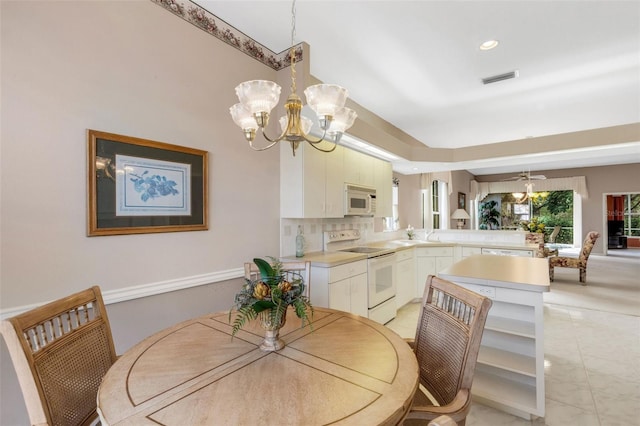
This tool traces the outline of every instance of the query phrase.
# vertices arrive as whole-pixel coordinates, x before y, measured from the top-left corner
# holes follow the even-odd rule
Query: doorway
[[[611,255],[628,254],[635,257],[636,253],[640,258],[640,193],[612,193],[608,194],[603,194],[604,199],[603,204],[605,211],[603,216],[604,250],[606,255]]]

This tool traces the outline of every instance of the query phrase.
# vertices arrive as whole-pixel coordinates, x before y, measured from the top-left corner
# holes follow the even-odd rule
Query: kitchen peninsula
[[[442,270],[467,257],[478,254],[488,254],[510,256],[534,257],[538,246],[525,243],[525,233],[516,231],[468,231],[446,230],[429,233],[428,239],[363,241],[358,239],[349,243],[353,246],[363,246],[397,252],[397,266],[395,306],[398,308],[422,296],[427,274],[436,275]],[[325,250],[309,252],[303,257],[296,260],[310,261],[312,266],[311,281],[311,298],[314,305],[349,311],[355,314],[366,316],[365,306],[367,302],[367,254],[348,252],[325,248]],[[290,260],[294,257],[284,256]]]
[[[396,251],[397,256],[395,304],[398,308],[421,297],[427,275],[437,275],[491,298],[493,302],[486,325],[476,368],[473,391],[474,397],[487,404],[527,419],[533,416],[545,416],[543,309],[543,292],[549,292],[548,259],[535,257],[537,245],[526,244],[523,232],[477,231],[449,232],[445,231],[426,240],[394,240],[370,242],[362,245]],[[315,306],[324,306],[366,315],[367,281],[366,254],[338,251],[310,252],[303,258],[312,262],[311,299]]]

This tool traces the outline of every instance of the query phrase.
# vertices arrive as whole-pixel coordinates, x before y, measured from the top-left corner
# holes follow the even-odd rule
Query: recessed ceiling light
[[[499,42],[498,40],[487,40],[480,45],[480,50],[484,50],[484,51],[493,49],[494,48],[498,46]]]

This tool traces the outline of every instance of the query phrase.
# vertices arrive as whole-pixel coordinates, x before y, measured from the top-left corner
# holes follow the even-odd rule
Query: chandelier
[[[253,80],[242,83],[235,88],[236,93],[240,102],[229,108],[232,119],[243,131],[245,138],[253,150],[262,151],[270,148],[282,140],[291,143],[293,156],[300,143],[305,141],[321,152],[331,152],[335,149],[343,133],[352,126],[357,116],[356,112],[344,106],[348,95],[347,89],[333,84],[319,84],[308,87],[304,92],[309,107],[316,113],[322,133],[321,138],[309,135],[314,121],[301,115],[303,104],[296,91],[295,49],[294,45],[296,12],[294,0],[292,6],[292,22],[290,55],[291,67],[291,92],[284,105],[286,113],[279,121],[282,133],[278,137],[270,138],[265,132],[265,128],[268,124],[271,111],[278,103],[282,87],[274,82],[265,80]],[[267,142],[267,146],[257,147],[253,144],[258,128]],[[326,149],[318,145],[325,140],[334,144]]]
[[[512,196],[517,199],[516,200],[517,203],[521,203],[525,201],[531,197],[533,193],[533,188],[534,184],[530,182],[529,182],[525,184],[526,189],[526,193],[516,192],[512,193]]]

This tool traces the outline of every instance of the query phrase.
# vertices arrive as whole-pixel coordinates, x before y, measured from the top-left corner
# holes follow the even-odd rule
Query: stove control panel
[[[349,230],[329,231],[324,232],[325,245],[327,243],[345,241],[349,241],[358,240],[360,237],[360,230],[354,229]]]

